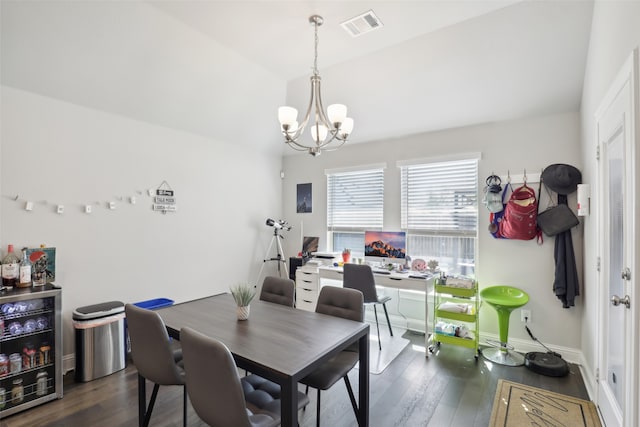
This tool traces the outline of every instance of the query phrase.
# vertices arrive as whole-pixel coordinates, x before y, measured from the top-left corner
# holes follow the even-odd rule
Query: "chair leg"
[[[143,427],[148,427],[149,425],[150,419],[155,403],[157,395],[159,388],[159,384],[155,383],[154,386],[151,397],[149,402],[149,406],[146,411],[144,418]]]
[[[183,394],[183,427],[187,427],[187,401],[188,397],[187,388],[186,384],[184,385]]]
[[[146,410],[146,379],[138,373],[138,395],[139,417],[139,427],[144,427],[144,421]]]
[[[319,427],[320,427],[320,410],[321,394],[321,390],[319,389],[317,389],[317,408],[316,421],[317,419],[316,426]]]
[[[344,379],[347,389],[349,396],[354,412],[354,413],[359,426],[360,422],[357,404],[355,398],[353,391],[348,375],[344,375]]]
[[[382,303],[383,307],[386,318],[388,325],[390,333],[390,336],[393,336],[393,333],[390,321],[388,314],[387,308],[386,307],[386,303]]]
[[[309,385],[306,385],[305,391],[305,395],[308,395],[309,389]],[[306,406],[303,407],[303,412],[307,411],[306,410]]]
[[[376,305],[374,304],[373,306],[376,323],[378,339],[379,349],[381,352],[381,345],[379,327],[378,318],[377,314]]]

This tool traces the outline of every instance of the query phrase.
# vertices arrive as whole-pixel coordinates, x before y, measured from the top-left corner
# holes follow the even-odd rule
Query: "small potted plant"
[[[351,254],[351,250],[346,248],[342,250],[342,258],[344,263],[349,263]]]
[[[437,269],[439,265],[438,261],[433,259],[431,260],[429,260],[427,264],[428,267],[431,272],[435,272]]]
[[[250,304],[256,293],[254,286],[247,284],[239,284],[229,289],[237,305],[237,312],[238,320],[247,320],[249,316],[250,308]]]

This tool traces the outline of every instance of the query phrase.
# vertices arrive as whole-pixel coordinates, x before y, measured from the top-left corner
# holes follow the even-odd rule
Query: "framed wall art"
[[[303,184],[297,184],[297,204],[296,213],[312,213],[312,183],[305,183]]]

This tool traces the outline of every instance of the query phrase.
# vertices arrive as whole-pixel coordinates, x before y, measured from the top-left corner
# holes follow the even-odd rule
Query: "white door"
[[[599,279],[599,318],[597,403],[607,427],[636,427],[637,414],[638,366],[636,333],[639,329],[635,321],[638,311],[636,305],[640,300],[635,296],[633,283],[637,274],[636,261],[639,222],[634,212],[637,201],[636,169],[637,165],[636,143],[637,52],[633,52],[606,95],[596,115],[599,156],[598,169],[598,215],[599,253],[601,264]]]

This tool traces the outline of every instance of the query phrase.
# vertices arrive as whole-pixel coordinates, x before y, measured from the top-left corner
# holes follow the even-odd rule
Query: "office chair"
[[[373,305],[378,337],[379,350],[381,350],[381,346],[379,326],[376,305],[381,304],[383,307],[391,337],[393,333],[386,306],[386,302],[390,301],[390,296],[378,297],[373,274],[370,266],[363,264],[352,264],[348,263],[343,266],[344,274],[343,287],[355,289],[361,291],[364,297],[364,303],[367,305]]]
[[[292,307],[294,306],[294,300],[295,284],[293,280],[289,279],[271,276],[266,276],[263,282],[259,300],[275,303]]]
[[[327,390],[343,377],[357,421],[359,421],[358,410],[348,374],[359,360],[358,343],[355,343],[341,352],[304,378],[300,382],[306,386],[306,393],[310,387],[317,389],[317,403],[316,426],[320,427],[320,416],[321,390]],[[362,322],[364,318],[364,305],[362,292],[352,289],[329,286],[321,288],[315,312]]]
[[[185,374],[182,363],[182,350],[175,350],[171,347],[170,340],[165,325],[161,318],[156,312],[138,307],[131,304],[125,304],[125,310],[131,345],[131,355],[138,372],[138,389],[139,427],[148,427],[160,385],[180,385],[186,388],[185,381]],[[153,382],[154,386],[147,410],[146,406],[146,379]],[[187,426],[187,394],[186,389],[183,393],[183,426]]]

